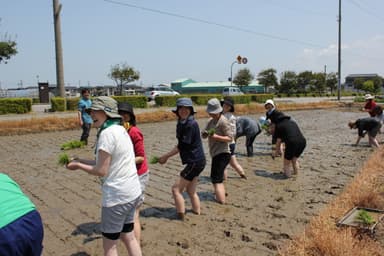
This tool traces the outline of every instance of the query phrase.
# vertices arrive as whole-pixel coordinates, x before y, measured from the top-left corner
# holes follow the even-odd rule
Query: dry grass
[[[58,131],[74,129],[79,129],[77,118],[69,117],[48,117],[46,118],[37,118],[25,119],[18,121],[0,121],[0,136],[15,135],[53,131]],[[277,106],[279,110],[283,111],[292,110],[321,109],[339,107],[341,103],[335,102],[319,102],[315,103],[281,103]],[[176,120],[175,114],[170,111],[158,110],[154,110],[154,111],[142,113],[136,115],[137,121],[139,123],[157,122],[164,121]],[[236,105],[236,115],[254,114],[259,113],[264,115],[265,111],[264,104],[252,103],[250,104],[240,104]],[[197,118],[208,116],[203,105],[195,108],[198,110],[196,114]]]
[[[355,255],[359,256],[384,255],[384,249],[379,242],[373,239],[373,237],[354,228],[337,227],[336,224],[338,220],[342,218],[345,213],[352,208],[356,206],[384,209],[384,189],[383,184],[384,176],[383,172],[384,168],[383,156],[384,158],[384,149],[382,148],[375,151],[362,168],[360,172],[339,196],[327,206],[325,210],[312,220],[306,229],[303,234],[293,240],[284,248],[279,253],[284,256],[293,255],[319,256],[322,255],[334,256],[345,255]]]

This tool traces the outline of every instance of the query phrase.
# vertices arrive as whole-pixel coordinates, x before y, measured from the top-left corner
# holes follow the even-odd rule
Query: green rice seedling
[[[67,153],[63,153],[59,155],[58,164],[61,165],[67,165],[70,161],[68,156]]]
[[[214,135],[216,131],[215,128],[212,128],[207,131],[207,132],[209,136],[210,136]]]
[[[149,162],[151,163],[149,164],[155,164],[159,162],[159,157],[155,156],[153,156],[151,157]]]
[[[375,221],[374,219],[366,210],[362,209],[358,212],[357,220],[361,222],[365,225],[370,225],[376,222]]]
[[[82,141],[76,140],[72,140],[74,141],[70,141],[65,143],[61,145],[61,150],[68,150],[77,148],[81,148],[86,144]]]

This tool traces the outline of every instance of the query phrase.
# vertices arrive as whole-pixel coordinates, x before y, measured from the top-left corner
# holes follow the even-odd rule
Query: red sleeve
[[[135,126],[134,126],[129,129],[128,133],[130,136],[133,144],[135,156],[139,156],[144,157],[144,161],[140,164],[136,165],[138,175],[140,176],[148,171],[148,167],[147,160],[145,154],[144,144],[144,140],[142,132]]]
[[[143,136],[141,132],[137,127],[134,126],[130,128],[128,133],[129,133],[130,136],[134,147],[135,156],[140,156],[144,157],[145,156],[144,145],[144,141]]]

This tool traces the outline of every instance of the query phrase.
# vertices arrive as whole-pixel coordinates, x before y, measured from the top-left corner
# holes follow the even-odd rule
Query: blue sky
[[[255,76],[264,69],[275,68],[279,76],[281,72],[288,70],[298,72],[309,70],[323,73],[326,65],[326,72],[337,72],[338,26],[338,0],[332,0],[192,0],[59,0],[62,5],[61,22],[65,85],[85,86],[90,85],[114,85],[113,81],[107,77],[111,66],[120,63],[126,63],[140,72],[141,78],[137,83],[145,86],[164,83],[183,78],[190,78],[200,82],[209,81],[226,81],[230,75],[231,65],[238,55],[248,58],[248,64],[233,64],[233,75],[241,68],[247,67]],[[0,64],[0,82],[2,88],[36,85],[37,80],[56,84],[53,14],[52,0],[0,0],[0,35],[2,40],[6,34],[17,41],[19,53],[6,64]],[[384,0],[342,0],[341,31],[342,38],[341,67],[342,83],[345,76],[352,73],[377,73],[384,76]]]

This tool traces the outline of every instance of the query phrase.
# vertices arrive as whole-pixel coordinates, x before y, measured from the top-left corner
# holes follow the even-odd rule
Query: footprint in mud
[[[247,242],[252,242],[251,238],[245,235],[242,235],[241,238],[242,241]]]
[[[261,244],[271,250],[276,251],[277,251],[277,247],[274,243],[270,242],[266,242]]]

